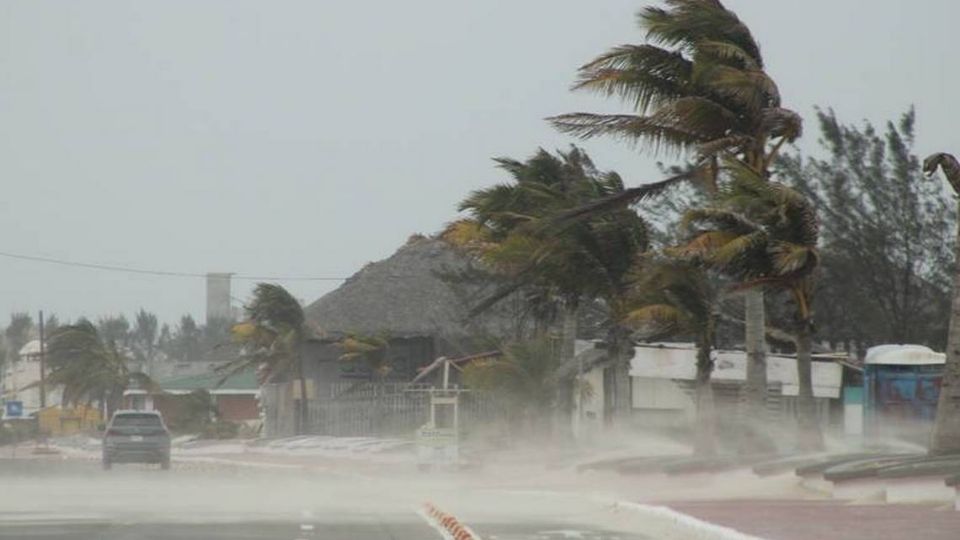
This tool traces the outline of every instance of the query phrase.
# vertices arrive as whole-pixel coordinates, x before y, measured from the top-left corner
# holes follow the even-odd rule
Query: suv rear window
[[[113,420],[113,426],[160,427],[162,423],[159,416],[154,414],[125,414],[121,415],[117,415]]]

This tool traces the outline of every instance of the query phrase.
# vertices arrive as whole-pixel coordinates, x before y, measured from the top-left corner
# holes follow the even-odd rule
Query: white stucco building
[[[12,359],[6,362],[0,388],[0,399],[7,401],[21,401],[23,405],[23,416],[26,417],[37,412],[41,405],[41,393],[39,387],[25,388],[32,384],[38,382],[41,376],[40,355],[40,340],[32,340],[22,347],[19,353],[19,359]],[[62,397],[62,390],[58,388],[48,388],[46,392],[46,406],[59,405]]]
[[[640,424],[668,426],[693,420],[695,407],[693,391],[696,372],[696,349],[693,344],[677,343],[636,345],[630,368],[633,417]],[[575,412],[574,426],[582,425],[588,430],[602,425],[613,403],[608,395],[614,380],[611,365],[591,358],[581,378],[589,387],[588,397],[581,400]],[[788,356],[767,354],[768,402],[772,414],[792,415],[799,389],[796,359]],[[742,351],[713,351],[715,365],[711,380],[718,408],[735,406],[742,386],[746,380],[747,355]],[[822,416],[825,416],[831,400],[840,400],[844,367],[833,361],[814,361],[812,365],[813,392]],[[577,349],[579,355],[595,355],[587,342],[580,342]]]

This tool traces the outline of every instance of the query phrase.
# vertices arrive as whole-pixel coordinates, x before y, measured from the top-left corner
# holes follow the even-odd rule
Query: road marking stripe
[[[676,526],[687,530],[693,539],[698,540],[764,540],[761,538],[746,534],[730,528],[714,524],[677,511],[667,507],[620,501],[614,504],[614,510],[625,509],[641,514],[651,520],[665,520]]]

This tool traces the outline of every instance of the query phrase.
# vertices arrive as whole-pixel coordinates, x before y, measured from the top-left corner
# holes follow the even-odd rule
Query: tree
[[[232,327],[234,339],[242,346],[241,355],[217,369],[224,374],[222,381],[235,374],[250,370],[257,370],[263,383],[278,382],[284,378],[296,378],[299,384],[299,416],[296,430],[301,434],[307,431],[309,411],[302,348],[303,344],[312,334],[308,327],[302,305],[285,289],[277,284],[257,283],[252,299],[245,309],[247,320]]]
[[[142,308],[136,313],[134,327],[131,334],[131,342],[135,353],[141,361],[153,362],[158,347],[159,327],[158,317],[155,314],[147,312]]]
[[[511,418],[520,425],[520,430],[528,434],[537,434],[542,427],[551,425],[547,421],[560,393],[561,382],[558,372],[562,364],[555,341],[545,338],[540,338],[528,341],[513,343],[506,346],[501,357],[475,360],[465,367],[463,377],[467,387],[489,392],[511,413]]]
[[[960,226],[957,230],[957,240],[954,246],[954,268],[953,291],[946,352],[947,358],[941,385],[936,417],[930,449],[931,453],[947,453],[960,451]],[[923,169],[926,174],[932,175],[941,169],[956,195],[960,195],[960,163],[952,154],[938,153],[928,157],[924,162]]]
[[[55,314],[51,314],[45,317],[44,326],[44,331],[47,336],[52,335],[61,325],[61,324],[58,318]]]
[[[9,325],[5,331],[4,335],[6,339],[8,353],[13,361],[19,360],[19,351],[31,340],[34,329],[34,324],[32,318],[28,313],[12,313]]]
[[[788,292],[795,308],[794,320],[796,339],[799,394],[798,403],[799,445],[805,449],[817,449],[823,446],[812,390],[812,357],[814,272],[818,268],[820,257],[817,246],[819,238],[819,222],[813,206],[803,195],[782,183],[766,181],[738,160],[725,160],[725,167],[732,181],[720,198],[721,206],[689,210],[686,219],[688,223],[697,227],[690,242],[676,251],[725,273],[739,282],[737,289],[749,291],[760,286]]]
[[[616,96],[635,110],[630,114],[571,113],[549,119],[559,130],[587,138],[606,135],[652,146],[654,150],[695,151],[703,163],[715,162],[715,156],[724,153],[741,156],[744,162],[759,172],[765,172],[781,145],[800,136],[802,122],[796,113],[780,107],[780,95],[776,84],[765,71],[760,48],[747,26],[718,0],[666,0],[667,8],[647,7],[638,14],[639,27],[646,32],[648,44],[624,45],[614,48],[580,68],[580,76],[573,89],[591,91],[610,97]],[[767,141],[775,140],[773,148],[767,149]]]
[[[569,151],[553,155],[541,149],[525,162],[503,158],[496,162],[513,176],[515,182],[473,192],[460,206],[471,213],[471,219],[455,223],[444,236],[451,242],[477,253],[485,263],[511,277],[511,283],[478,307],[482,310],[515,290],[523,289],[541,314],[551,313],[557,305],[564,313],[562,358],[572,362],[578,309],[586,300],[603,299],[609,314],[608,335],[609,351],[620,374],[615,392],[618,412],[622,414],[630,410],[628,336],[621,325],[623,297],[627,287],[626,279],[637,256],[648,248],[647,226],[635,211],[622,207],[562,225],[555,225],[554,220],[572,210],[619,195],[625,189],[618,173],[598,170],[587,154],[576,146]]]
[[[208,352],[230,341],[231,331],[234,322],[230,319],[214,317],[208,320],[201,330],[202,336],[201,340],[202,344],[202,351]]]
[[[194,362],[202,359],[201,341],[202,339],[202,330],[190,314],[182,316],[178,325],[171,337],[168,347],[170,349],[167,354],[173,358],[183,362]]]
[[[122,347],[128,345],[130,340],[130,324],[126,317],[122,315],[111,316],[100,318],[97,323],[98,332],[102,339],[107,342],[111,342]]]
[[[806,158],[800,154],[786,155],[777,163],[781,176],[812,201],[822,216],[822,278],[818,282],[818,295],[834,299],[817,310],[818,334],[833,343],[851,346],[862,352],[871,345],[886,343],[918,343],[941,349],[945,346],[956,210],[941,182],[924,179],[919,158],[913,153],[915,114],[912,108],[881,132],[867,122],[861,127],[841,123],[833,111],[818,111],[822,147],[828,152],[825,158]]]
[[[389,347],[389,338],[385,336],[349,335],[337,342],[337,346],[343,351],[339,360],[349,362],[360,361],[364,363],[376,381],[382,381],[391,371],[390,359],[388,355]]]
[[[63,389],[63,403],[67,405],[88,404],[97,400],[108,416],[121,405],[124,391],[133,384],[145,388],[153,388],[153,383],[144,374],[131,372],[127,364],[129,360],[115,340],[107,340],[102,337],[95,326],[84,318],[75,324],[62,326],[50,337],[47,350],[49,374],[46,379],[47,386],[61,385]]]
[[[629,311],[624,322],[635,329],[645,339],[662,339],[680,336],[692,337],[697,345],[696,368],[696,412],[698,423],[695,433],[695,454],[712,455],[716,450],[716,420],[713,395],[710,379],[714,364],[712,356],[719,317],[720,290],[718,280],[697,264],[678,259],[661,257],[649,259],[639,267],[640,276],[633,287],[634,292],[629,301]]]
[[[638,23],[647,36],[647,44],[618,46],[580,68],[580,78],[573,88],[593,91],[609,97],[618,97],[634,110],[628,114],[572,113],[549,119],[559,130],[587,138],[604,135],[646,145],[656,151],[695,152],[695,167],[658,183],[624,190],[622,194],[575,213],[596,213],[617,205],[653,195],[678,182],[692,180],[704,184],[710,192],[717,192],[719,174],[718,155],[733,155],[764,179],[783,145],[801,136],[803,123],[798,114],[782,107],[778,87],[766,72],[759,46],[747,26],[718,0],[666,0],[667,8],[649,7],[639,12]],[[749,362],[745,395],[748,416],[760,416],[766,397],[766,371],[762,290],[746,292],[746,345]]]

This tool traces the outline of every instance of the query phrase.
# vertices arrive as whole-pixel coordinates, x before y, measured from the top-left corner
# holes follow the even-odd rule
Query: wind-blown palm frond
[[[304,328],[305,316],[301,305],[286,289],[279,285],[266,283],[258,283],[254,291],[253,300],[246,308],[248,319],[256,323],[278,331],[293,329],[299,332]]]
[[[745,70],[718,63],[697,63],[693,75],[696,84],[708,88],[722,99],[732,101],[740,110],[753,111],[754,116],[762,118],[765,109],[772,107],[780,108],[780,97],[779,90],[776,84],[765,72],[758,70]]]
[[[629,312],[623,322],[629,327],[640,330],[641,329],[650,336],[657,337],[662,336],[667,337],[690,329],[692,324],[681,310],[674,306],[666,304],[653,304],[640,307]]]
[[[578,112],[556,116],[549,119],[555,128],[564,133],[587,139],[602,135],[615,137],[631,143],[641,143],[656,151],[665,149],[679,152],[694,148],[705,139],[699,134],[684,126],[679,126],[673,122],[664,122],[665,113],[659,116],[644,116],[625,114],[615,115]]]
[[[802,194],[781,183],[766,181],[757,171],[738,160],[726,159],[723,167],[731,181],[720,193],[717,206],[688,211],[684,218],[684,224],[694,231],[686,244],[672,251],[676,254],[704,263],[740,281],[739,289],[756,286],[779,287],[794,290],[806,287],[805,282],[819,264],[819,222],[813,205]]]
[[[145,374],[134,372],[129,369],[127,356],[114,342],[104,343],[95,326],[87,320],[82,320],[75,324],[62,326],[50,336],[47,351],[49,372],[46,378],[46,385],[63,387],[63,403],[71,405],[97,400],[104,401],[109,410],[119,405],[124,390],[132,386],[153,390],[157,389],[155,383]]]
[[[791,110],[779,107],[771,107],[764,109],[761,115],[763,131],[773,138],[783,138],[785,142],[792,142],[801,137],[803,133],[802,119],[799,114]]]
[[[955,193],[960,194],[960,162],[952,154],[944,153],[936,153],[924,159],[923,168],[924,173],[928,176],[932,176],[938,168],[942,170]]]
[[[559,373],[561,362],[554,343],[548,339],[539,339],[526,342],[513,343],[505,346],[503,357],[473,361],[464,368],[464,380],[468,387],[491,392],[516,411],[523,413],[543,413],[554,403],[560,381]]]
[[[760,48],[747,26],[731,11],[715,0],[669,0],[665,8],[653,7],[643,9],[638,16],[639,27],[646,32],[648,43],[639,45],[622,45],[614,48],[581,67],[574,89],[593,91],[609,97],[616,96],[633,108],[632,114],[593,114],[585,112],[560,115],[548,119],[558,130],[583,138],[610,136],[634,143],[644,144],[655,151],[696,152],[698,159],[707,160],[727,152],[765,171],[782,144],[797,139],[803,130],[799,115],[781,107],[780,92],[775,82],[765,71]],[[768,153],[765,147],[769,140],[774,142]]]
[[[608,96],[618,96],[635,107],[639,111],[644,111],[685,95],[689,92],[689,81],[693,67],[693,63],[680,53],[649,45],[622,45],[613,49],[580,68],[580,75],[573,87],[576,90],[589,90]]]
[[[473,307],[471,314],[476,315],[508,296],[521,291],[539,304],[547,297],[574,304],[582,297],[594,297],[616,288],[628,271],[634,256],[646,249],[648,241],[645,222],[628,206],[628,200],[646,197],[669,186],[670,180],[626,191],[618,173],[598,170],[586,153],[574,146],[570,151],[551,154],[541,149],[525,162],[502,157],[496,160],[498,166],[510,174],[515,181],[471,193],[461,206],[471,216],[449,226],[443,236],[454,245],[469,252],[509,279],[491,295]],[[579,219],[569,213],[593,204],[620,206],[601,216]]]
[[[349,335],[339,341],[336,345],[343,351],[340,357],[341,361],[362,361],[366,363],[368,368],[379,376],[385,376],[391,369],[387,352],[389,348],[389,338],[385,336],[353,335]]]
[[[666,0],[669,9],[650,7],[642,10],[638,16],[640,27],[646,29],[648,39],[662,45],[676,47],[688,51],[696,51],[701,43],[728,43],[743,51],[743,55],[751,59],[751,63],[762,68],[763,62],[759,46],[753,37],[749,29],[733,12],[728,10],[717,0]]]
[[[285,288],[274,284],[260,283],[255,287],[252,300],[246,307],[247,319],[231,327],[232,340],[241,346],[241,354],[231,361],[217,368],[217,372],[222,374],[221,384],[233,375],[255,369],[261,383],[277,382],[282,378],[290,378],[298,375],[301,344],[310,334],[301,305]]]
[[[696,171],[688,171],[660,181],[646,184],[632,188],[625,189],[621,192],[602,199],[584,204],[566,212],[556,216],[554,223],[560,223],[574,221],[585,217],[602,215],[612,210],[636,203],[661,194],[682,181],[686,181],[696,176]]]

